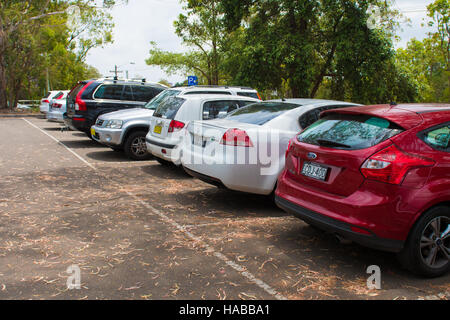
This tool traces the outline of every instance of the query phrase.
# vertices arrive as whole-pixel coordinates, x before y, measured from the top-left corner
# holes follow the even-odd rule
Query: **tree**
[[[217,0],[186,0],[185,10],[187,10],[187,15],[180,14],[178,20],[174,22],[176,33],[190,50],[186,53],[176,53],[164,51],[157,48],[154,42],[151,43],[150,57],[146,60],[146,64],[159,66],[170,75],[178,72],[189,73],[197,73],[203,81],[211,85],[216,85],[220,83],[222,77],[221,73],[222,53],[222,42],[225,37],[225,30],[221,16],[221,1]]]
[[[387,82],[393,78],[407,86],[408,94],[401,97],[409,101],[414,99],[412,84],[395,69],[391,39],[397,26],[395,19],[398,13],[390,9],[389,4],[383,1],[324,0],[296,1],[281,0],[265,1],[250,0],[246,1],[224,0],[226,25],[232,33],[234,40],[230,42],[229,50],[226,59],[228,74],[233,74],[233,82],[256,87],[262,90],[276,89],[290,97],[313,97],[326,93],[326,98],[341,98],[365,103],[374,102],[383,102],[387,99],[401,95],[395,93],[395,87],[374,85],[374,80]],[[369,5],[380,8],[382,28],[372,29],[368,28],[368,21],[370,17]]]
[[[7,0],[0,2],[0,108],[7,108],[8,97],[15,97],[10,103],[11,108],[15,106],[18,94],[25,83],[32,84],[31,75],[37,76],[37,71],[44,65],[56,64],[51,58],[49,51],[57,50],[66,50],[68,56],[75,52],[76,59],[71,58],[71,62],[88,69],[83,61],[88,51],[95,46],[100,46],[112,41],[110,30],[112,26],[109,15],[102,10],[106,8],[110,8],[115,2],[111,0],[103,0],[104,8],[94,7],[91,0],[70,0],[66,1],[50,0],[37,0],[33,1],[17,0]],[[67,18],[66,10],[70,5],[75,5],[81,9],[80,24],[71,29],[66,26]],[[46,33],[53,33],[52,44],[41,42]]]
[[[398,49],[396,53],[396,63],[401,70],[406,73],[418,89],[418,100],[421,102],[450,102],[450,64],[449,7],[450,5],[448,1],[438,0],[428,6],[428,16],[433,20],[429,22],[429,26],[437,28],[436,32],[429,33],[427,38],[420,41],[416,39],[409,41],[406,47]]]
[[[450,2],[447,0],[437,0],[431,4],[427,7],[428,11],[428,16],[433,19],[428,25],[437,27],[437,32],[430,34],[430,37],[439,43],[439,47],[443,60],[445,64],[448,84],[446,95],[447,101],[450,101],[450,35]]]

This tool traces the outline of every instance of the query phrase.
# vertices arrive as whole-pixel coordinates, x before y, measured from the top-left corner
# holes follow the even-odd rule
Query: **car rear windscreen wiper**
[[[327,140],[323,139],[318,139],[317,142],[318,142],[320,146],[329,147],[334,147],[350,149],[352,148],[351,146],[337,142]]]

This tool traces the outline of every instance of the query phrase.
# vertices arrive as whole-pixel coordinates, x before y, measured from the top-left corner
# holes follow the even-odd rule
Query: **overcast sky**
[[[129,71],[129,77],[143,76],[148,80],[156,82],[162,79],[166,79],[173,83],[185,80],[183,76],[168,76],[160,69],[146,65],[145,60],[149,55],[150,42],[155,41],[160,49],[180,52],[184,50],[180,40],[175,34],[173,22],[183,10],[179,0],[129,0],[128,5],[118,5],[112,12],[115,24],[114,35],[114,43],[104,48],[91,49],[87,59],[87,63],[97,68],[104,76],[111,75],[110,71],[114,69],[114,65],[121,66],[120,70]],[[402,47],[413,37],[420,39],[424,38],[429,29],[421,27],[423,20],[426,16],[426,6],[434,1],[431,0],[395,0],[396,6],[407,17],[412,20],[410,24],[402,23],[402,30],[399,35],[402,39],[395,47]]]

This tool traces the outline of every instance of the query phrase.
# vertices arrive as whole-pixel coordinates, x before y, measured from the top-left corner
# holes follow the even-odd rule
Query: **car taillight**
[[[230,129],[224,134],[220,143],[221,144],[231,146],[249,147],[253,147],[253,144],[250,138],[247,133],[243,130],[238,129],[234,128],[236,129]]]
[[[409,154],[402,151],[395,145],[392,145],[376,153],[366,160],[366,161],[361,168],[361,171],[365,178],[393,184],[401,184],[408,171],[414,168],[432,166],[436,163],[433,160],[421,157],[421,156]]]
[[[179,131],[185,127],[185,124],[181,122],[174,120],[172,120],[169,126],[168,131],[170,133],[176,132]]]
[[[290,151],[290,149],[292,145],[292,140],[290,140],[288,146],[286,150],[285,157],[287,158]]]
[[[52,108],[61,108],[62,106],[62,104],[60,104],[54,103],[52,106]]]
[[[75,100],[75,110],[78,111],[87,111],[86,101],[82,100],[82,95],[87,88],[94,82],[92,81],[88,83],[78,92],[78,93]]]
[[[43,103],[50,103],[50,101],[46,99],[47,100],[42,100]]]

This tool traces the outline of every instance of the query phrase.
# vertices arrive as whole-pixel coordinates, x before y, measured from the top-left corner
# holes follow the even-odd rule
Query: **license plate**
[[[162,132],[162,126],[155,126],[154,131],[154,133],[161,134]]]
[[[319,180],[324,181],[326,180],[329,168],[321,166],[317,164],[314,164],[309,162],[305,162],[303,166],[302,173],[304,175],[311,178]]]
[[[91,136],[96,136],[96,132],[94,128],[91,128]]]

